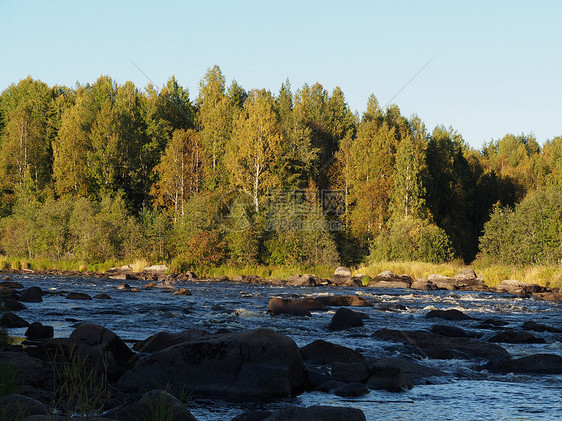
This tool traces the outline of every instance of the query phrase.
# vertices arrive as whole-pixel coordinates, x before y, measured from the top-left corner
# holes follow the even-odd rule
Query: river
[[[395,344],[373,338],[371,334],[378,329],[427,330],[435,323],[457,326],[476,332],[481,319],[497,319],[508,323],[503,327],[520,328],[525,321],[531,320],[562,329],[562,303],[484,292],[421,291],[343,287],[293,287],[238,284],[226,282],[190,282],[179,285],[191,290],[192,296],[175,296],[161,289],[142,289],[138,292],[119,291],[115,288],[121,281],[97,278],[10,274],[10,279],[22,283],[25,287],[38,286],[47,293],[41,303],[24,303],[28,308],[17,313],[28,322],[38,321],[54,327],[55,337],[68,337],[77,323],[87,322],[96,323],[113,330],[130,345],[160,331],[177,332],[189,328],[198,328],[213,332],[219,329],[235,331],[260,327],[269,327],[289,336],[300,346],[322,339],[359,350],[367,357],[401,356]],[[320,392],[305,393],[293,398],[262,404],[235,404],[213,400],[196,400],[190,404],[190,410],[198,420],[227,420],[249,409],[274,409],[289,405],[329,405],[352,406],[363,410],[368,420],[484,420],[547,420],[562,419],[562,375],[493,374],[477,369],[475,361],[423,359],[420,363],[446,371],[448,375],[428,385],[417,385],[411,390],[400,393],[373,391],[359,398],[348,399]],[[271,297],[316,296],[325,294],[357,294],[373,303],[373,307],[358,309],[368,314],[364,327],[342,332],[333,332],[326,329],[335,311],[313,312],[312,317],[271,316],[265,312]],[[515,357],[541,353],[562,355],[562,334],[531,332],[547,340],[545,344],[500,344]],[[478,320],[455,322],[424,318],[430,309],[457,309]],[[67,292],[81,292],[93,296],[100,293],[110,294],[111,300],[76,301],[64,298]],[[143,288],[145,281],[127,281],[131,287]],[[9,329],[12,336],[23,336],[25,329]],[[495,332],[481,330],[483,340]]]

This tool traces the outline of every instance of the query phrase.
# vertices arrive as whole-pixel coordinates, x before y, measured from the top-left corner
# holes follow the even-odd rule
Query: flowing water
[[[289,336],[300,346],[322,339],[359,350],[368,358],[400,356],[400,348],[389,342],[378,340],[369,336],[378,329],[427,330],[433,324],[448,324],[477,332],[478,320],[455,322],[424,318],[430,309],[457,309],[476,319],[494,319],[507,322],[506,328],[518,328],[528,320],[562,329],[562,307],[560,303],[518,298],[501,294],[480,292],[389,290],[362,288],[319,287],[313,288],[196,282],[178,285],[192,290],[192,296],[176,296],[160,289],[149,289],[136,292],[119,291],[115,287],[123,281],[94,278],[30,275],[9,275],[14,280],[28,286],[38,286],[48,293],[41,303],[25,303],[28,308],[17,313],[28,322],[38,321],[54,327],[56,337],[68,337],[77,323],[92,322],[109,328],[130,344],[160,331],[177,332],[189,328],[197,328],[213,332],[219,329],[235,331],[260,327],[269,327]],[[265,404],[235,404],[213,400],[197,400],[189,405],[197,420],[227,420],[249,409],[276,409],[286,406],[334,405],[355,407],[363,410],[368,420],[484,420],[549,420],[562,419],[562,375],[493,374],[477,369],[475,361],[459,360],[424,360],[420,363],[448,372],[448,376],[436,379],[429,385],[417,385],[411,390],[396,394],[383,391],[373,391],[359,398],[348,399],[325,393],[313,392]],[[358,294],[372,302],[374,307],[357,309],[368,314],[364,327],[342,332],[332,332],[326,329],[335,311],[313,312],[312,317],[270,316],[265,312],[271,297],[314,296],[331,294]],[[516,357],[539,353],[562,355],[562,334],[530,332],[546,340],[547,344],[500,344]],[[69,292],[82,292],[93,296],[99,293],[108,293],[113,299],[85,301],[69,300],[64,297]],[[12,336],[23,336],[25,329],[9,329]],[[126,281],[133,287],[143,288],[143,281]],[[493,334],[493,330],[480,330],[484,340]]]

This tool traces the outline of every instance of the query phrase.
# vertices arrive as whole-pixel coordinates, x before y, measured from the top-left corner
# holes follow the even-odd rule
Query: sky
[[[219,65],[229,85],[234,78],[244,89],[265,88],[277,93],[282,83],[288,78],[294,91],[306,84],[319,82],[330,92],[339,85],[351,110],[361,115],[365,110],[369,95],[374,94],[383,106],[390,102],[398,105],[404,116],[418,115],[431,131],[437,124],[453,128],[473,147],[479,149],[487,142],[499,139],[507,134],[534,134],[540,144],[562,133],[562,2],[556,0],[522,1],[515,0],[397,1],[360,0],[332,1],[280,0],[130,1],[50,1],[0,0],[0,91],[30,75],[52,86],[92,83],[101,75],[110,75],[118,84],[131,80],[142,90],[150,81],[160,87],[173,75],[196,99],[201,79],[209,67]]]

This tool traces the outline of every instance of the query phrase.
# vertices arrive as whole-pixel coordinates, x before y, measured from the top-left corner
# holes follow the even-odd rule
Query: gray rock
[[[42,290],[38,287],[31,287],[26,289],[22,292],[22,293],[19,299],[19,301],[26,302],[43,302],[42,298],[43,294]]]
[[[301,354],[306,362],[324,364],[338,362],[361,362],[365,360],[362,354],[350,348],[341,345],[335,344],[322,340],[316,340],[300,349]]]
[[[335,395],[343,397],[358,397],[370,393],[369,388],[362,383],[356,382],[351,382],[353,383],[348,383],[336,388],[333,392]]]
[[[366,307],[371,307],[372,305],[369,301],[364,298],[360,297],[356,295],[328,295],[324,296],[319,296],[315,298],[325,306],[343,306]]]
[[[211,334],[205,331],[197,329],[188,329],[178,333],[159,332],[142,341],[135,343],[133,347],[134,351],[151,353],[156,352],[174,345],[199,339],[211,335]]]
[[[344,362],[334,362],[332,365],[332,376],[336,379],[348,383],[353,382],[357,382],[364,383],[369,379],[370,375],[370,370],[368,364],[364,362],[346,363]]]
[[[458,310],[454,309],[449,309],[447,310],[431,310],[426,314],[426,318],[440,318],[446,320],[459,321],[472,319],[471,317]]]
[[[335,331],[344,330],[355,327],[360,327],[364,326],[363,320],[360,314],[354,311],[344,307],[338,309],[332,318],[330,325],[330,329]]]
[[[29,323],[19,316],[10,312],[6,312],[0,319],[0,326],[7,328],[14,328],[29,327],[30,325]]]

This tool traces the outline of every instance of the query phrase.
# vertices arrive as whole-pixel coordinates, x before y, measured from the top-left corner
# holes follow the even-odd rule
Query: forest
[[[0,256],[87,262],[128,261],[138,258],[168,263],[177,270],[217,265],[357,265],[365,262],[399,260],[446,262],[454,259],[518,265],[559,263],[562,258],[562,136],[538,142],[532,134],[510,134],[484,144],[479,151],[469,146],[455,129],[439,126],[430,131],[417,116],[404,117],[396,104],[383,108],[372,94],[362,114],[351,112],[340,87],[328,92],[319,82],[294,90],[287,79],[277,91],[246,90],[234,80],[228,86],[220,67],[214,66],[202,77],[196,98],[172,76],[165,86],[138,88],[131,81],[121,85],[104,75],[93,83],[51,87],[29,77],[9,86],[0,96]]]

